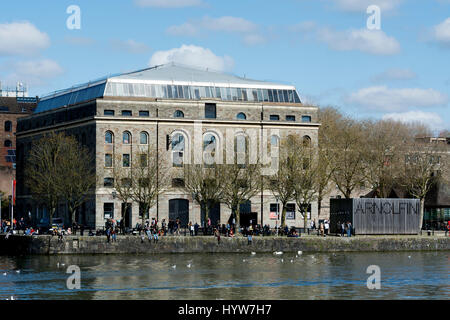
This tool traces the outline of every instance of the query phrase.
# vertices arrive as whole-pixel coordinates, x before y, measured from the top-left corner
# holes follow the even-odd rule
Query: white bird
[[[298,255],[302,255],[302,251],[298,251]]]
[[[173,265],[172,268],[175,269],[176,267],[176,265]]]
[[[256,255],[256,252],[251,252],[252,255]]]
[[[411,256],[408,256],[409,259],[411,259]]]
[[[188,264],[187,267],[190,268],[191,268],[191,264]]]
[[[3,272],[3,276],[7,276],[7,275],[6,271],[4,274]]]
[[[293,263],[293,260],[291,258],[290,262]]]
[[[281,255],[284,253],[280,251],[277,252],[274,252],[275,255]]]
[[[281,259],[282,264],[284,261],[284,259]]]
[[[61,266],[65,266],[64,262],[62,265],[61,263]]]
[[[58,261],[57,266],[58,269],[60,265]]]
[[[243,262],[246,262],[245,258],[244,260],[243,258]]]
[[[16,273],[20,273],[21,271],[20,270],[16,270]]]

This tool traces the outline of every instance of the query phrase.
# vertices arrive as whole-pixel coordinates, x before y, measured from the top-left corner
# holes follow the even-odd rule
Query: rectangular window
[[[215,119],[216,117],[216,104],[211,104],[207,103],[206,105],[205,103],[205,118],[208,119]]]
[[[295,204],[293,203],[288,203],[286,206],[286,219],[289,220],[295,220]]]
[[[123,154],[123,167],[130,167],[130,154]]]
[[[140,161],[141,167],[147,167],[147,162],[148,164],[147,158],[148,160],[147,155],[148,154],[141,154],[140,157]]]
[[[269,99],[268,90],[262,90],[263,94],[263,98],[264,102],[269,102]]]
[[[112,219],[114,216],[114,203],[104,203],[104,219]]]
[[[172,187],[175,188],[183,188],[185,185],[185,183],[184,179],[176,178],[174,179],[172,179]]]
[[[104,110],[104,115],[107,116],[113,116],[115,115],[115,111],[113,110]]]
[[[105,154],[105,167],[109,168],[113,167],[112,154]]]
[[[114,186],[114,178],[104,178],[104,187],[109,188],[115,187]]]
[[[268,91],[269,101],[270,102],[274,102],[273,95],[273,93],[271,89],[266,90]]]
[[[280,213],[281,212],[280,208],[280,204],[272,203],[270,205],[270,212]],[[277,212],[277,208],[278,206],[278,210]]]
[[[122,112],[122,116],[132,116],[132,111],[130,110],[123,110]]]
[[[295,122],[296,119],[295,116],[291,115],[287,115],[286,117],[286,121],[290,121]]]
[[[311,122],[311,116],[302,116],[302,122],[306,122],[307,123]]]
[[[149,111],[139,111],[139,116],[142,117],[149,117]]]
[[[279,121],[280,119],[279,115],[270,115],[270,120],[273,121]]]
[[[288,103],[289,101],[288,92],[287,90],[283,90],[283,92],[284,102]]]

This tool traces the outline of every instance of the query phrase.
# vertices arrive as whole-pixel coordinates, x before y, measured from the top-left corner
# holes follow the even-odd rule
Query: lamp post
[[[276,227],[277,235],[278,237],[278,232],[279,228],[278,225],[278,221],[280,217],[279,216],[279,196],[277,195],[275,196],[276,200],[277,214],[277,218]]]

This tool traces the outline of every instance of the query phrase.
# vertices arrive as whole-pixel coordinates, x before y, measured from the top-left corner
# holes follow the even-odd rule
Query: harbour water
[[[49,299],[53,300],[68,299],[90,300],[121,299],[175,300],[182,299],[235,299],[239,300],[258,299],[450,299],[450,251],[445,251],[433,252],[340,253],[313,254],[309,253],[298,254],[286,253],[281,255],[267,254],[192,254],[54,256],[0,257],[0,299],[4,300],[13,297],[18,300]],[[367,280],[371,274],[366,273],[369,265],[376,265],[380,267],[381,275],[381,290],[371,290],[367,289]],[[70,265],[76,265],[81,269],[80,289],[69,290],[67,286],[67,279],[71,275],[65,272]]]

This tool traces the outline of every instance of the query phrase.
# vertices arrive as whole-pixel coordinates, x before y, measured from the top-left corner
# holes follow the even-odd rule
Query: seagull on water
[[[188,264],[187,267],[190,268],[191,268],[191,264]]]
[[[256,255],[256,252],[251,252],[252,255]]]
[[[3,276],[7,276],[7,273],[5,272],[4,271]]]
[[[298,255],[302,255],[302,251],[298,251]]]
[[[276,255],[281,255],[284,253],[280,251],[278,251],[273,253]]]
[[[281,259],[282,264],[284,261],[284,259]]]
[[[173,265],[172,268],[175,269],[176,269],[176,265]]]

